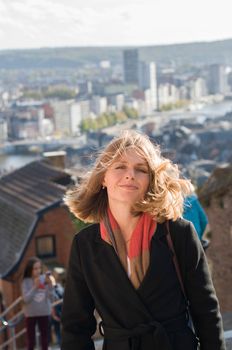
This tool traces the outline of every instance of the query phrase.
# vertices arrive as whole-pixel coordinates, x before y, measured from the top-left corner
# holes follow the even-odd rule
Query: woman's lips
[[[136,190],[139,188],[137,186],[133,185],[120,185],[121,188],[132,190]]]

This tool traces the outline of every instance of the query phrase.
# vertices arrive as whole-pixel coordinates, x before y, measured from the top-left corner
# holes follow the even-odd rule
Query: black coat
[[[63,329],[62,350],[93,350],[94,346],[91,337],[96,329],[96,322],[93,314],[95,307],[102,318],[105,332],[104,350],[127,350],[131,349],[146,350],[189,350],[196,349],[195,337],[187,325],[185,318],[185,301],[183,297],[172,260],[172,254],[168,247],[166,239],[166,228],[164,224],[158,224],[156,232],[152,238],[151,247],[150,265],[142,283],[137,290],[133,287],[112,246],[101,239],[99,225],[95,224],[84,229],[74,237],[72,246],[64,298],[62,319]],[[191,304],[191,311],[200,340],[202,350],[224,350],[223,332],[218,303],[209,273],[205,256],[198,238],[191,223],[185,220],[181,219],[174,222],[170,220],[170,230],[186,291]]]

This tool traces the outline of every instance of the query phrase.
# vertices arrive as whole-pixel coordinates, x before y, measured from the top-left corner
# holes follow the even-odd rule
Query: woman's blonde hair
[[[64,201],[74,215],[85,222],[100,222],[105,212],[108,205],[107,189],[103,188],[102,184],[106,172],[109,167],[117,159],[128,149],[134,148],[139,155],[146,160],[149,168],[150,178],[150,183],[149,188],[143,199],[135,204],[133,210],[135,214],[146,212],[156,218],[157,222],[162,222],[168,219],[175,220],[182,215],[184,197],[192,191],[192,186],[190,181],[186,179],[180,178],[180,173],[178,167],[169,160],[161,156],[161,153],[158,145],[153,144],[147,136],[134,131],[129,130],[121,133],[121,135],[113,139],[99,155],[92,169],[84,176],[79,185],[67,192]]]

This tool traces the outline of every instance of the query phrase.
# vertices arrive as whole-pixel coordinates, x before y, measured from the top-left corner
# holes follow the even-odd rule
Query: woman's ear
[[[106,187],[105,176],[104,177],[102,181],[102,187],[105,188]]]

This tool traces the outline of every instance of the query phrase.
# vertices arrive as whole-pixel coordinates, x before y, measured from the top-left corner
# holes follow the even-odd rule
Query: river
[[[206,105],[202,108],[197,111],[199,115],[200,113],[209,115],[213,117],[222,116],[226,114],[227,113],[232,111],[232,100],[227,100],[229,101],[225,101],[218,103],[210,104]]]

